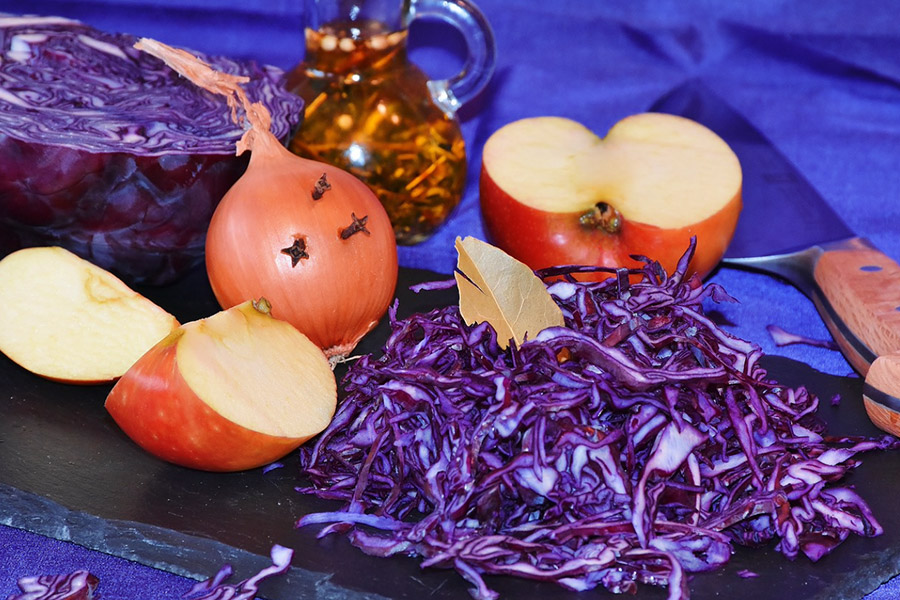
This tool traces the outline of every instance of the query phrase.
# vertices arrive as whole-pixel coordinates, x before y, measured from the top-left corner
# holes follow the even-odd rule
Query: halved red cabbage
[[[243,131],[233,123],[224,99],[199,89],[151,56],[134,49],[135,36],[102,32],[76,21],[57,17],[0,15],[0,255],[28,245],[61,245],[134,283],[167,283],[202,261],[206,230],[215,205],[245,170],[247,157],[235,157],[235,144]],[[280,69],[194,53],[221,71],[249,76],[247,91],[252,101],[261,101],[271,110],[273,133],[284,140],[302,116],[302,100],[283,89]]]
[[[564,279],[548,286],[563,311],[567,327],[548,328],[519,347],[501,351],[490,325],[466,326],[455,305],[399,320],[396,305],[390,310],[392,331],[380,357],[364,356],[350,367],[342,383],[346,394],[330,427],[299,453],[307,494],[342,501],[339,510],[303,516],[297,525],[328,524],[319,535],[344,531],[361,550],[374,555],[418,555],[425,566],[452,567],[473,584],[473,597],[483,600],[496,597],[481,575],[502,574],[553,582],[576,591],[602,586],[614,592],[634,592],[640,583],[667,586],[670,600],[689,597],[688,574],[716,569],[728,561],[734,544],[754,545],[771,541],[789,558],[802,553],[815,561],[851,535],[877,536],[882,530],[863,498],[840,481],[865,450],[899,447],[896,438],[830,438],[815,414],[818,400],[804,388],[790,389],[770,380],[758,363],[761,348],[721,330],[703,313],[704,302],[731,300],[722,288],[685,277],[690,249],[671,278],[649,261],[640,283],[632,283],[626,270],[599,284]],[[542,273],[560,276],[567,268]]]

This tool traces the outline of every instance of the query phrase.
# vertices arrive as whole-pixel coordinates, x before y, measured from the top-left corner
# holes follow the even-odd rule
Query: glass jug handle
[[[457,28],[465,39],[468,51],[468,56],[461,72],[455,76],[447,79],[429,81],[428,86],[434,101],[446,112],[453,116],[461,106],[476,96],[485,86],[493,74],[496,58],[496,50],[493,32],[490,25],[480,9],[469,0],[411,0],[408,15],[409,21],[423,17],[437,18]]]

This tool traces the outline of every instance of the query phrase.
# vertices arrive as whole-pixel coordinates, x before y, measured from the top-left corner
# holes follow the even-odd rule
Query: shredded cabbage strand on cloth
[[[224,565],[214,576],[207,580],[197,583],[182,597],[186,600],[255,600],[259,591],[258,586],[265,579],[285,573],[289,569],[293,553],[292,549],[275,544],[271,547],[270,554],[273,564],[258,571],[255,575],[236,584],[228,584],[227,580],[233,575],[233,568],[228,564]]]
[[[852,533],[871,537],[883,531],[863,499],[839,482],[864,450],[896,448],[896,438],[829,438],[815,414],[818,400],[804,388],[789,389],[770,381],[758,363],[760,347],[724,332],[704,314],[703,303],[733,300],[721,287],[684,277],[693,245],[670,277],[648,259],[640,281],[632,284],[625,269],[601,283],[577,283],[562,268],[540,272],[565,315],[566,327],[549,328],[517,347],[501,351],[490,325],[466,326],[455,305],[398,320],[396,303],[390,313],[392,332],[380,357],[366,356],[351,366],[343,382],[346,395],[330,427],[299,454],[304,476],[311,484],[297,491],[344,502],[340,511],[305,515],[297,525],[326,524],[319,535],[342,532],[365,553],[382,556],[399,554],[423,557],[423,566],[453,567],[472,584],[476,599],[497,598],[481,576],[501,574],[555,582],[571,590],[587,590],[600,585],[614,592],[633,592],[640,583],[667,586],[669,599],[689,598],[688,574],[715,569],[728,561],[733,544],[754,545],[772,541],[790,559],[802,553],[816,561]]]
[[[270,554],[273,564],[260,570],[253,576],[233,585],[226,582],[233,574],[233,568],[228,564],[223,565],[215,576],[196,584],[181,597],[185,600],[255,600],[259,591],[258,586],[265,579],[285,573],[290,567],[293,550],[276,544],[271,547]],[[18,583],[21,593],[8,596],[7,600],[100,600],[100,593],[95,593],[99,585],[99,579],[88,571],[78,570],[68,574],[31,576],[20,578]],[[154,595],[148,591],[148,598]]]
[[[94,595],[99,583],[98,578],[86,570],[77,570],[68,574],[31,576],[20,578],[18,583],[21,593],[8,596],[6,600],[99,600],[99,594]]]

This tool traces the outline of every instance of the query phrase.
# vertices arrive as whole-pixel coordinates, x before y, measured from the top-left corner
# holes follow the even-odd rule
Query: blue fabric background
[[[687,78],[699,77],[750,119],[789,158],[856,232],[867,237],[896,261],[900,256],[900,201],[900,39],[894,2],[877,0],[799,2],[775,0],[724,3],[716,0],[615,1],[611,0],[479,0],[498,38],[498,64],[495,78],[479,99],[464,108],[460,115],[470,157],[470,178],[465,198],[448,223],[427,243],[401,249],[401,265],[450,272],[455,264],[454,238],[458,235],[483,236],[476,186],[482,145],[492,132],[514,119],[554,114],[575,119],[601,134],[622,117],[645,110],[659,96]],[[207,52],[259,60],[288,69],[302,57],[302,0],[1,0],[2,12],[68,15],[109,31],[124,31]],[[764,327],[770,324],[817,339],[829,336],[811,303],[791,286],[762,275],[722,268],[711,276],[741,302],[718,307],[732,332],[761,344],[765,351],[805,361],[823,373],[850,375],[852,370],[838,352],[801,345],[775,347]],[[87,568],[101,576],[104,597],[121,600],[177,597],[189,587],[186,580],[62,543],[0,526],[0,598],[15,591],[15,579],[22,575]],[[462,65],[460,39],[440,23],[417,23],[412,30],[412,57],[436,78],[451,75]],[[900,584],[887,584],[868,597],[879,600],[900,596]]]

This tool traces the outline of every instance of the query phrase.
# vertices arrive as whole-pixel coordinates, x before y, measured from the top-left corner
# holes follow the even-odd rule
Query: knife
[[[793,284],[811,299],[848,362],[865,378],[863,395],[866,412],[877,427],[900,436],[900,265],[877,249],[868,241],[855,235],[791,162],[742,115],[696,78],[676,87],[654,103],[649,110],[684,116],[707,126],[727,142],[739,158],[743,172],[743,207],[736,231],[723,260],[725,264],[759,271],[779,277]]]

